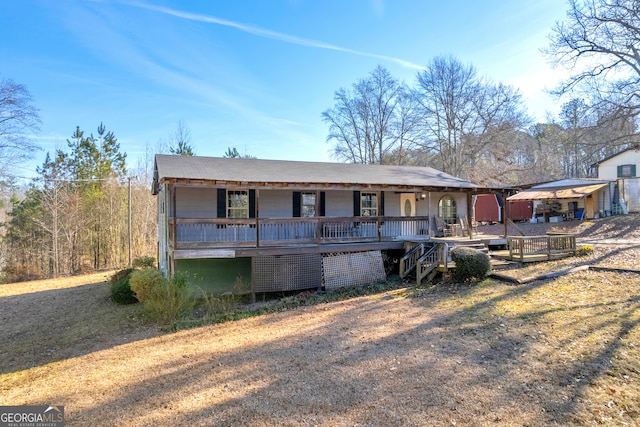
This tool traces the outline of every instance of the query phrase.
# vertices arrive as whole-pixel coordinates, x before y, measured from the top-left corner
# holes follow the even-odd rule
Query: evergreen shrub
[[[453,279],[460,282],[476,280],[478,281],[483,279],[490,273],[491,265],[489,256],[485,253],[476,249],[462,246],[458,246],[450,250],[451,258],[455,263],[457,265],[453,271]]]
[[[125,269],[117,272],[110,278],[111,290],[111,297],[113,301],[119,304],[132,304],[138,302],[138,301],[130,286],[129,280],[133,271],[132,269]]]

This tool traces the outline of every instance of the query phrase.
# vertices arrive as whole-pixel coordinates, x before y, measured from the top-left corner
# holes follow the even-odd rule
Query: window
[[[227,218],[249,218],[249,208],[248,191],[227,191]]]
[[[618,177],[621,178],[635,177],[636,175],[636,165],[634,164],[628,164],[626,165],[622,165],[618,166]]]
[[[457,219],[457,212],[456,203],[454,199],[450,196],[445,196],[440,199],[438,207],[438,213],[439,217],[443,219],[445,223],[450,224],[456,223]]]
[[[301,216],[309,218],[316,216],[316,193],[302,193],[301,198]]]
[[[361,216],[377,216],[378,214],[377,193],[361,193]]]

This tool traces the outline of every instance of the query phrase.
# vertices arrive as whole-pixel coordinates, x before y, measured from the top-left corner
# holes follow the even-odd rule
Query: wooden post
[[[259,211],[259,189],[255,189],[255,213],[256,235],[256,248],[260,248],[260,240],[259,236],[260,232],[260,225],[259,218],[260,218]]]
[[[503,192],[504,193],[501,193],[503,203],[502,222],[503,220],[504,230],[504,237],[506,237],[508,233],[507,228],[508,209],[508,205],[512,202],[507,202],[506,197],[507,199],[507,193]]]
[[[473,233],[471,225],[472,221],[473,212],[472,201],[472,196],[471,192],[467,192],[467,213],[466,220],[467,232],[470,240],[474,239],[473,238]]]
[[[175,258],[174,253],[177,248],[177,205],[176,188],[174,183],[171,187],[172,200],[171,198],[173,217],[173,222],[172,226],[173,230],[173,240],[172,244],[173,248],[171,252],[172,253],[171,260],[171,275],[175,274],[176,270],[176,262]]]
[[[128,176],[128,267],[132,269],[132,209],[131,205],[132,199],[131,194],[131,176]]]

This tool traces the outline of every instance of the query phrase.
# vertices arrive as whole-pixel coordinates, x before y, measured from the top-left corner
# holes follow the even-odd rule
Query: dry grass
[[[0,310],[3,321],[0,338],[0,405],[27,404],[64,404],[68,426],[215,425],[296,426],[317,425],[418,426],[425,425],[640,425],[640,274],[585,271],[556,279],[515,286],[488,279],[477,286],[441,283],[418,289],[408,288],[168,334],[141,322],[134,307],[114,306],[108,300],[108,285],[101,283],[70,287],[42,285],[29,292],[20,284],[0,286]],[[615,261],[627,252],[611,246],[587,258],[575,258],[527,267],[517,273],[527,277],[544,268],[564,269],[572,263]],[[69,343],[52,345],[61,333]]]

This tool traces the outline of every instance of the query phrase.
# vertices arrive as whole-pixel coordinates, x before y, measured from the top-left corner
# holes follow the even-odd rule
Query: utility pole
[[[131,268],[132,266],[132,214],[131,201],[132,203],[131,196],[131,175],[128,178],[128,267]]]

